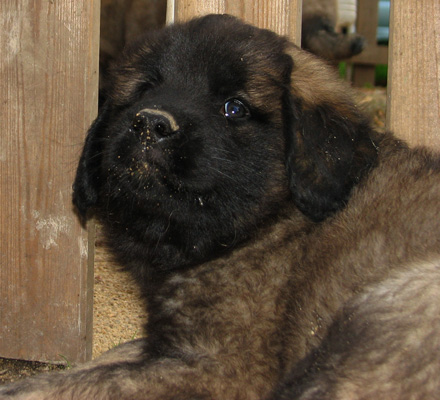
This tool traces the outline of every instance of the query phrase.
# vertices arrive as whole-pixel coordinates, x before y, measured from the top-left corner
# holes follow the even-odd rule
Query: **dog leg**
[[[245,380],[243,376],[225,363],[221,364],[212,358],[192,355],[152,360],[148,360],[143,353],[144,339],[123,344],[108,352],[96,360],[71,370],[44,374],[8,385],[0,387],[0,399],[31,400],[61,400],[65,399],[88,400],[155,399],[211,399],[215,398],[258,399],[264,395],[258,388],[258,378]]]

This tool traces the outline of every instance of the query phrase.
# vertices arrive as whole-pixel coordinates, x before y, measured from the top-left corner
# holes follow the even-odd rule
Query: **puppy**
[[[334,62],[353,57],[363,51],[366,45],[366,41],[364,37],[358,34],[343,32],[343,28],[338,25],[338,0],[303,0],[302,30],[302,48],[306,49],[311,52],[329,61]]]
[[[1,388],[0,399],[306,399],[435,398],[440,391],[439,301],[440,235],[440,157],[425,149],[410,149],[391,134],[377,134],[355,104],[350,91],[323,62],[270,31],[258,29],[229,16],[211,15],[150,34],[129,48],[112,72],[113,80],[108,99],[88,132],[74,185],[73,201],[82,219],[94,215],[103,223],[110,247],[139,283],[148,305],[147,338],[118,347],[97,360],[67,372],[44,375]]]

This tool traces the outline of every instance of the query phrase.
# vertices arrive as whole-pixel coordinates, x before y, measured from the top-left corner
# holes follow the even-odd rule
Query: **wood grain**
[[[289,36],[291,40],[300,45],[302,0],[254,0],[256,1],[245,0],[169,0],[167,22],[180,21],[184,21],[196,16],[212,13],[227,13],[238,17],[251,24],[264,28],[272,30],[279,34]]]
[[[357,32],[363,35],[367,42],[366,50],[349,60],[353,63],[353,75],[352,79],[355,86],[363,87],[366,84],[374,84],[375,78],[375,64],[387,64],[387,50],[386,46],[379,46],[377,43],[378,9],[378,2],[371,0],[358,0],[358,6],[357,11],[358,15],[356,27]]]
[[[412,144],[423,144],[440,149],[440,101],[439,97],[440,89],[440,2],[436,0],[402,0],[398,2],[391,1],[390,30],[390,54],[388,78],[388,90],[387,127],[395,132],[399,136],[406,139]]]
[[[0,50],[0,118],[1,122],[0,155],[0,356],[14,358],[45,361],[62,361],[64,357],[71,361],[83,361],[91,356],[92,302],[92,269],[88,265],[92,260],[93,252],[88,252],[89,246],[87,233],[80,225],[73,211],[71,201],[71,186],[86,130],[97,110],[99,4],[98,0],[45,0],[21,1],[1,0],[0,5]]]

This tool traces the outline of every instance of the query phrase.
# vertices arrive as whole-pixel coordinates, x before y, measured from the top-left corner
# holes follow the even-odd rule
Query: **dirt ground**
[[[145,308],[139,298],[137,288],[129,276],[112,263],[106,250],[98,239],[96,249],[95,264],[93,354],[94,358],[109,349],[119,344],[142,336],[143,332],[143,325],[146,320]],[[13,381],[42,372],[66,368],[64,366],[25,361],[4,359],[0,359],[0,384]],[[361,89],[361,102],[372,115],[374,123],[379,130],[383,130],[385,126],[386,92],[384,88]]]
[[[144,305],[140,298],[138,288],[131,276],[112,263],[106,249],[101,246],[97,246],[95,258],[94,304],[93,359],[113,347],[129,340],[142,337],[143,333],[143,328],[147,317]]]

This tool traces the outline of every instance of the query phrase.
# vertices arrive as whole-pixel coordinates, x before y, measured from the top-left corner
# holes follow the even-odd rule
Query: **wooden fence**
[[[1,0],[0,5],[0,50],[0,119],[1,123],[0,154],[0,356],[35,360],[60,361],[62,355],[72,361],[82,361],[91,357],[92,330],[93,246],[89,245],[87,233],[78,223],[70,205],[71,185],[86,129],[97,112],[99,0]],[[439,125],[439,74],[440,46],[439,35],[433,34],[440,31],[440,2],[429,0],[399,0],[399,7],[391,8],[391,36],[389,60],[388,125],[412,143],[423,143],[440,148]],[[211,12],[235,14],[249,22],[289,35],[299,43],[301,0],[169,0],[168,20],[184,20],[192,16]]]
[[[97,109],[99,15],[99,2],[95,0],[56,1],[38,0],[0,0],[0,119],[1,123],[0,148],[0,356],[35,360],[62,361],[62,357],[75,361],[87,360],[91,355],[93,254],[88,243],[87,233],[81,227],[72,211],[71,187],[85,132]]]
[[[356,31],[364,36],[368,44],[363,52],[348,61],[353,65],[352,76],[352,80],[355,86],[363,86],[367,83],[374,84],[375,78],[375,66],[379,64],[388,64],[388,46],[377,44],[378,6],[378,0],[358,0],[358,14],[356,26]]]

